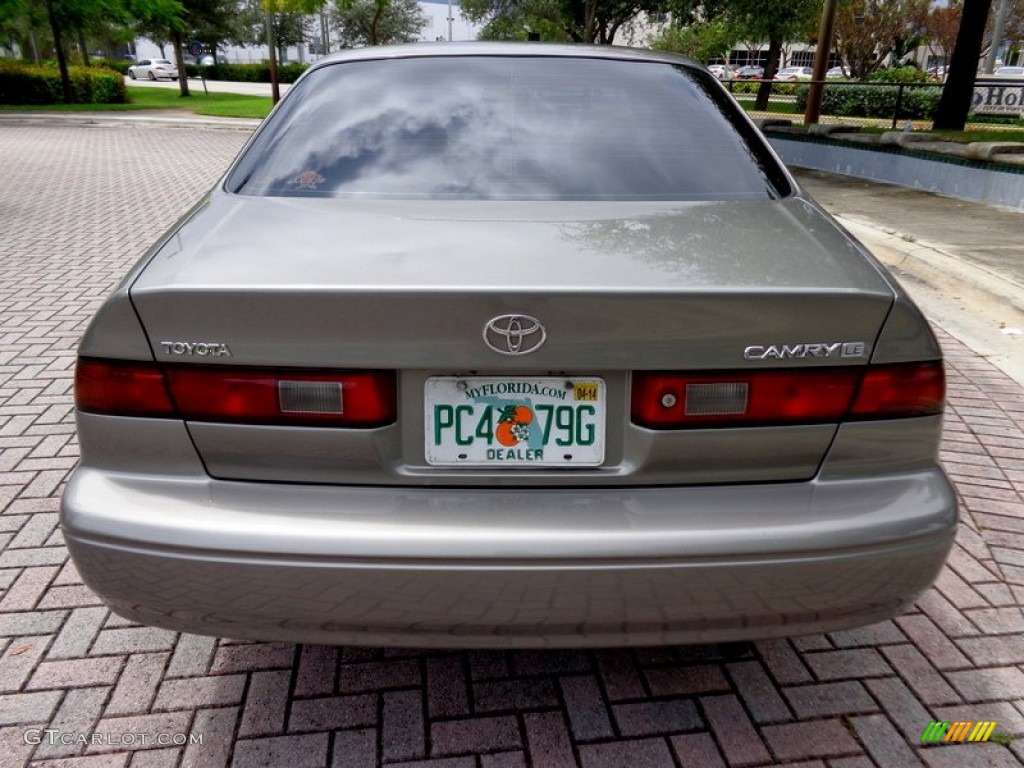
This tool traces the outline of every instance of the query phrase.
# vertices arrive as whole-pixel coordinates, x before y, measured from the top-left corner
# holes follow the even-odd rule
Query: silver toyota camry
[[[319,61],[300,79],[211,192],[147,251],[98,312],[80,344],[75,390],[82,459],[62,499],[62,530],[82,578],[117,614],[149,625],[242,639],[451,647],[603,646],[722,641],[831,631],[891,618],[931,584],[951,547],[957,520],[955,496],[936,459],[945,394],[941,352],[924,318],[890,274],[801,189],[713,75],[685,59],[629,49],[513,44],[423,45],[353,51]]]

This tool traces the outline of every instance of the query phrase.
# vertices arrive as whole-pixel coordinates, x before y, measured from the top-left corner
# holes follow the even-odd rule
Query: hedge
[[[932,119],[941,95],[941,86],[904,88],[901,101],[898,86],[857,86],[825,86],[821,109],[822,113],[836,116],[857,117],[892,118],[896,112],[897,102],[901,103],[897,119]],[[809,87],[801,86],[796,93],[796,108],[799,113],[805,110]]]
[[[126,59],[112,59],[105,58],[101,59],[92,59],[91,66],[98,66],[110,69],[118,72],[123,75],[127,75],[127,70],[137,62]]]
[[[919,68],[912,66],[903,66],[903,67],[888,69],[881,69],[871,74],[868,79],[872,82],[901,83],[924,83],[931,82],[928,74]]]
[[[201,74],[209,80],[270,83],[270,71],[269,64],[264,63],[256,64],[236,64],[221,63],[202,67],[191,64],[186,64],[186,72],[189,77],[197,77]],[[278,66],[279,82],[286,83],[293,83],[307,69],[308,65],[295,63]]]
[[[59,71],[55,68],[41,67],[13,62],[2,62],[0,66],[0,103],[17,105],[63,103],[63,94]],[[105,68],[73,66],[69,68],[74,103],[126,103],[127,96],[123,78],[119,73]]]
[[[733,80],[731,81],[723,81],[723,85],[728,89],[735,94],[756,94],[761,86],[762,80]],[[796,91],[798,86],[794,83],[785,81],[779,82],[772,81],[772,89],[771,93],[774,95],[793,95]]]

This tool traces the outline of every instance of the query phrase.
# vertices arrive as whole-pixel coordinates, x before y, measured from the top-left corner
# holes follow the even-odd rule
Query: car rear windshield
[[[337,63],[314,71],[297,84],[242,157],[227,181],[228,190],[247,195],[381,198],[543,200],[744,200],[772,198],[789,192],[784,174],[749,124],[738,119],[735,105],[710,75],[669,63],[560,57],[442,56]]]

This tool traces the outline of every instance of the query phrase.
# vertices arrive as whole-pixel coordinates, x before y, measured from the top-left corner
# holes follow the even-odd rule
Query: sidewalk
[[[166,110],[154,109],[121,112],[101,111],[56,112],[42,111],[0,111],[0,124],[9,123],[42,123],[66,125],[73,124],[89,124],[160,125],[166,127],[189,127],[216,128],[253,131],[263,122],[259,119],[205,116],[197,115],[188,110]]]
[[[977,353],[991,361],[1019,383],[1024,385],[1024,237],[1024,213],[943,197],[921,191],[818,172],[797,170],[798,181],[831,213],[893,271],[930,318]]]

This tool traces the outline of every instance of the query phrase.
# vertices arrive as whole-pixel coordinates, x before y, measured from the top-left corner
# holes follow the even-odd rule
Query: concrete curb
[[[1021,155],[1009,154],[998,156],[995,161],[987,162],[968,157],[968,145],[958,145],[948,142],[913,142],[900,147],[879,142],[862,143],[872,134],[843,134],[854,137],[853,141],[838,141],[833,138],[771,131],[767,136],[772,146],[787,165],[917,189],[959,199],[1024,211],[1024,177],[1019,162]],[[923,150],[942,149],[943,155]]]
[[[893,272],[929,318],[952,336],[999,368],[1018,383],[1024,386],[1024,336],[1020,335],[1024,325],[1024,286],[1012,278],[958,257],[949,246],[939,243],[906,239],[894,231],[870,220],[838,214],[837,219]]]
[[[236,118],[193,116],[147,115],[141,110],[137,113],[91,113],[87,112],[73,113],[27,112],[0,112],[0,123],[31,124],[48,123],[89,125],[110,124],[128,126],[195,127],[211,129],[221,129],[253,131],[260,125],[262,120],[247,118]]]
[[[983,266],[966,261],[955,253],[951,247],[944,244],[915,239],[909,240],[896,231],[864,218],[840,214],[835,216],[853,235],[869,245],[878,245],[901,254],[908,260],[914,261],[914,272],[935,272],[971,286],[990,295],[1024,313],[1024,285],[1008,276]]]

